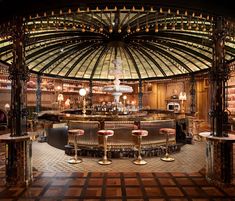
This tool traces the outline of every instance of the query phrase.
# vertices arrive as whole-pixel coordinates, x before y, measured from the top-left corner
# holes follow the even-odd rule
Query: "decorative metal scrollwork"
[[[13,63],[12,65],[9,69],[9,78],[10,80],[14,80],[18,79],[23,81],[27,81],[29,80],[30,72],[29,74],[29,69],[26,65],[22,65],[20,68],[14,68],[13,64],[14,65]]]

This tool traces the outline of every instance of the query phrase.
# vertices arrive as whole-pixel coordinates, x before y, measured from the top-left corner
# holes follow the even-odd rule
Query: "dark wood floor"
[[[209,200],[222,201],[230,201],[235,200],[235,186],[231,186],[226,188],[221,188],[211,185],[206,181],[203,173],[181,173],[173,172],[169,173],[151,172],[147,173],[125,172],[108,172],[104,173],[100,172],[78,173],[44,173],[36,172],[35,179],[33,183],[27,188],[15,187],[8,188],[4,187],[3,182],[1,182],[0,191],[0,200],[3,201],[17,200],[54,201],[58,200],[69,201],[77,200],[82,201],[99,201],[103,200],[114,201],[169,201],[205,201]]]

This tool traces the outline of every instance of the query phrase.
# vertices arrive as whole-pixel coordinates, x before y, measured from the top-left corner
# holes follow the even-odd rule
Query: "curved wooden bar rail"
[[[97,137],[97,131],[101,129],[110,129],[114,131],[114,135],[110,138],[108,142],[109,152],[112,158],[127,157],[134,157],[135,151],[136,139],[132,136],[131,132],[138,127],[142,129],[147,130],[149,134],[143,139],[142,144],[142,153],[146,156],[159,156],[164,154],[164,151],[161,146],[165,144],[165,135],[160,134],[159,130],[163,127],[175,128],[175,120],[171,119],[167,120],[137,121],[130,120],[110,121],[106,119],[104,122],[102,117],[99,121],[89,120],[62,120],[63,123],[58,123],[63,126],[60,128],[48,128],[48,144],[57,148],[61,149],[65,149],[65,153],[69,155],[74,155],[74,149],[72,143],[73,139],[68,139],[68,129],[82,129],[85,131],[85,135],[81,136],[79,140],[78,146],[81,150],[79,151],[78,155],[100,157],[102,154],[101,150],[101,146],[103,143],[102,138]],[[169,137],[170,149],[169,147],[170,152],[175,152],[180,150],[180,146],[176,144],[175,136]],[[67,122],[67,126],[64,126],[63,122]]]

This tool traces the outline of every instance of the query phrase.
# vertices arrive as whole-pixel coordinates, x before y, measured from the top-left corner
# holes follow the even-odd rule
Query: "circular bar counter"
[[[59,114],[52,113],[53,117],[51,124],[47,130],[47,142],[51,145],[61,149],[65,149],[66,154],[72,155],[74,154],[73,145],[73,139],[68,139],[68,129],[83,129],[85,133],[79,140],[78,146],[81,150],[80,155],[90,155],[100,157],[100,150],[103,143],[101,139],[97,135],[98,130],[103,129],[114,130],[114,136],[109,140],[108,145],[112,157],[134,157],[134,153],[136,150],[136,139],[131,135],[132,130],[137,129],[137,128],[147,130],[149,135],[144,138],[142,142],[142,151],[145,156],[157,156],[165,154],[161,146],[165,145],[166,141],[165,135],[163,135],[158,131],[163,127],[174,128],[176,127],[174,119],[157,120],[146,120],[150,117],[144,114],[136,115],[96,115],[83,115],[65,114],[57,113]],[[180,151],[180,146],[176,144],[175,136],[169,137],[170,149],[169,147],[170,152]],[[48,123],[49,118],[47,120]]]

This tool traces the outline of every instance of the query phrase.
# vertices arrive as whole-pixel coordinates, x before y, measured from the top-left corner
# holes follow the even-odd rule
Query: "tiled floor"
[[[17,200],[22,201],[26,200],[55,201],[55,200],[68,201],[78,200],[83,201],[100,201],[104,200],[111,201],[168,201],[185,201],[189,200],[196,201],[204,201],[208,200],[223,201],[235,200],[235,187],[230,187],[223,189],[208,184],[204,177],[201,173],[196,173],[164,172],[147,172],[143,173],[131,172],[91,172],[87,173],[71,172],[65,173],[39,173],[32,185],[28,188],[0,188],[0,200],[3,201]]]
[[[159,157],[147,158],[148,164],[143,166],[137,166],[132,163],[132,158],[117,159],[113,159],[113,165],[101,166],[97,163],[98,158],[83,158],[83,163],[72,165],[67,163],[69,156],[64,155],[64,151],[53,148],[46,143],[33,142],[33,153],[34,181],[28,188],[14,187],[8,188],[3,185],[3,178],[4,174],[0,174],[0,201],[13,201],[17,200],[22,201],[28,200],[43,201],[105,201],[172,201],[230,201],[235,200],[235,186],[231,186],[226,188],[219,188],[208,183],[205,178],[203,169],[205,165],[205,142],[197,142],[192,145],[187,145],[183,146],[180,152],[172,155],[175,159],[174,163],[161,161]]]
[[[170,163],[166,162],[160,160],[160,157],[145,158],[148,163],[143,166],[137,166],[132,163],[133,158],[112,159],[113,163],[107,166],[102,166],[97,163],[98,159],[96,158],[83,157],[83,163],[72,165],[67,163],[69,156],[65,155],[64,151],[52,147],[46,143],[42,143],[34,142],[33,147],[33,165],[38,171],[45,172],[84,172],[126,172],[124,171],[133,172],[147,172],[145,171],[154,172],[156,171],[161,172],[197,172],[202,169],[205,165],[205,142],[196,142],[192,145],[193,144],[187,144],[181,147],[181,151],[172,155],[175,159],[175,161]]]

